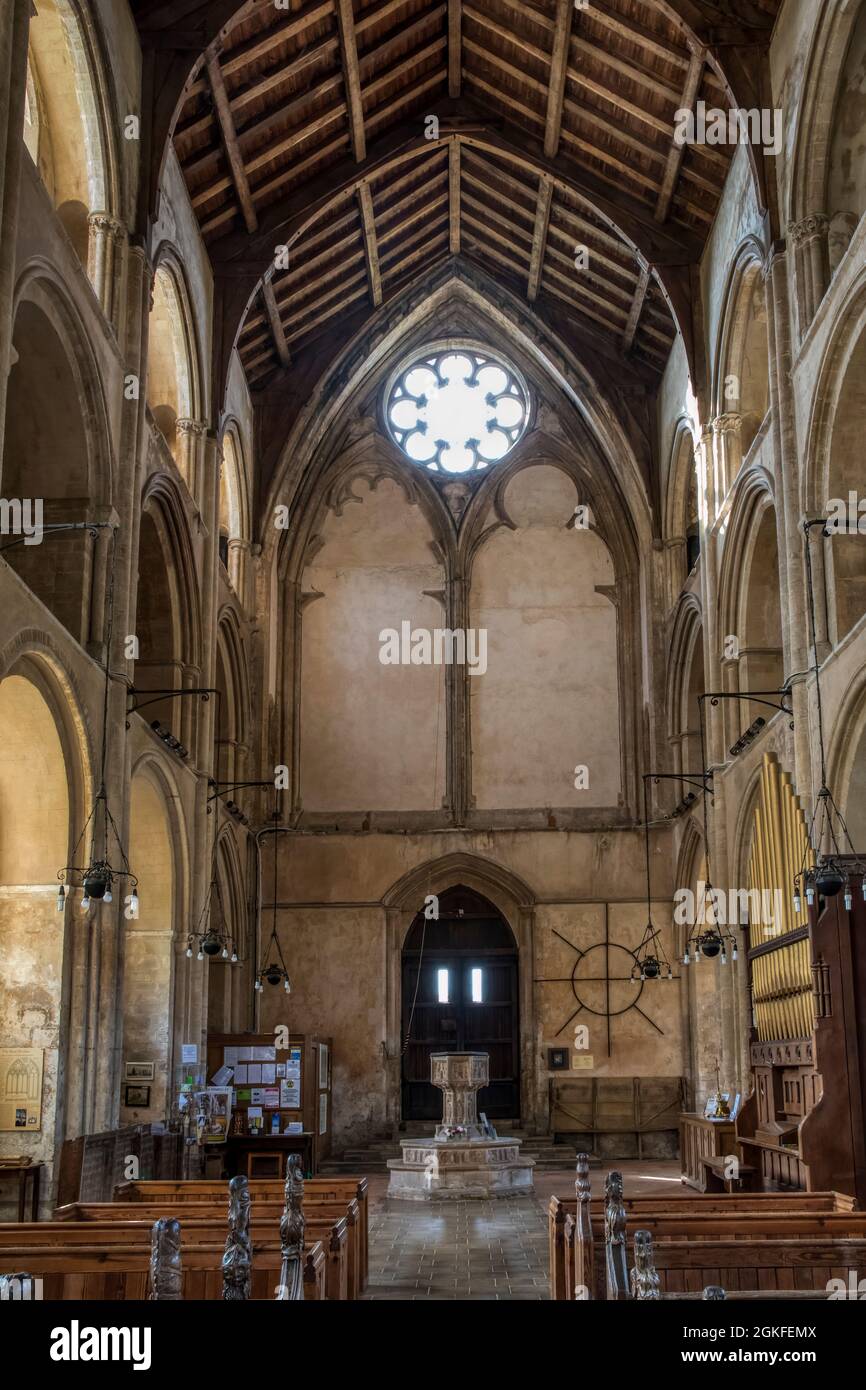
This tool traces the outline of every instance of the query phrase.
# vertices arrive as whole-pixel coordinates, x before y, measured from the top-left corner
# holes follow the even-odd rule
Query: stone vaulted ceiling
[[[735,87],[747,97],[760,89],[754,58],[767,43],[779,0],[592,0],[585,9],[568,0],[312,0],[252,0],[243,6],[140,0],[134,5],[155,84],[170,94],[172,70],[188,72],[170,118],[176,152],[217,276],[233,278],[234,310],[226,319],[252,387],[263,384],[364,308],[371,313],[455,255],[475,264],[546,318],[554,315],[590,344],[601,344],[649,377],[662,371],[688,300],[689,281],[717,208],[732,151],[723,147],[681,147],[673,141],[676,110],[703,100],[709,106],[729,105]],[[274,266],[274,247],[288,244],[288,266]],[[197,36],[209,40],[196,58]]]

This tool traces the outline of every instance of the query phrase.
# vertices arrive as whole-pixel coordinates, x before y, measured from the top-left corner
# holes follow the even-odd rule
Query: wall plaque
[[[0,1131],[38,1131],[41,1127],[41,1109],[43,1066],[43,1049],[31,1047],[0,1048]]]

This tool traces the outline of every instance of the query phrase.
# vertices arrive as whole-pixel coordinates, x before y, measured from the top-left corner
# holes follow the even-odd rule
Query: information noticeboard
[[[0,1131],[35,1132],[41,1130],[41,1110],[43,1067],[43,1050],[36,1047],[0,1048]]]

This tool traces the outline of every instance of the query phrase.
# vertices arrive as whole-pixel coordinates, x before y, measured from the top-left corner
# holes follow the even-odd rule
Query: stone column
[[[715,488],[717,503],[724,499],[740,471],[743,459],[742,446],[742,416],[736,413],[728,412],[713,419],[712,425],[715,447],[714,451],[715,467]]]
[[[204,500],[202,494],[201,459],[202,444],[207,434],[207,423],[187,418],[179,418],[176,422],[176,462],[179,470],[187,485],[190,493],[204,515]]]
[[[832,649],[829,632],[829,609],[826,582],[825,548],[827,543],[821,527],[810,528],[809,537],[815,617],[816,658],[819,664],[826,660]],[[811,644],[811,628],[807,639]]]
[[[830,283],[829,248],[828,240],[829,220],[825,213],[813,213],[799,221],[788,225],[788,234],[795,249],[795,263],[801,340],[805,336]]]
[[[112,908],[100,907],[100,930],[77,924],[67,938],[70,961],[70,1003],[64,1054],[66,1073],[64,1138],[115,1126],[118,1118],[122,1048],[123,973],[126,920],[123,915],[125,891],[118,891]],[[118,526],[114,567],[114,642],[110,660],[112,671],[128,671],[123,639],[134,629],[139,513],[147,440],[144,424],[145,394],[140,390],[137,399],[123,399],[118,462]],[[142,247],[130,249],[127,295],[123,307],[120,343],[126,374],[142,381],[146,353],[151,275],[148,259]],[[127,688],[120,680],[111,685],[109,721],[110,733],[109,799],[125,848],[129,842],[129,793],[131,773],[123,739]],[[110,553],[110,541],[101,542]]]
[[[23,130],[26,93],[28,44],[31,7],[30,0],[7,0],[0,29],[0,477],[2,469],[8,378],[12,363],[13,297],[15,280],[21,163],[24,153]]]
[[[771,254],[766,275],[770,374],[769,380],[773,427],[777,516],[779,537],[780,593],[783,622],[784,665],[786,674],[802,672],[806,665],[810,639],[805,589],[804,540],[802,529],[798,482],[800,476],[791,375],[791,331],[786,259],[783,249],[776,248]],[[810,803],[812,792],[811,750],[807,686],[799,679],[793,687],[795,766],[793,770],[796,788],[806,807]]]
[[[228,552],[228,571],[231,582],[245,612],[249,611],[247,588],[248,558],[250,551],[250,541],[239,538],[229,539]]]
[[[104,212],[96,212],[89,215],[88,274],[106,319],[116,327],[115,304],[115,295],[117,276],[115,261],[118,253],[122,254],[122,246],[125,233],[122,224],[115,218]]]

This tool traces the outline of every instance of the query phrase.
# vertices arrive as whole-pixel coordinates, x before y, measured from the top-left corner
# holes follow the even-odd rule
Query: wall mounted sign
[[[31,1047],[16,1048],[0,1048],[0,1131],[38,1131],[41,1127],[41,1108],[44,1054],[42,1049]]]

